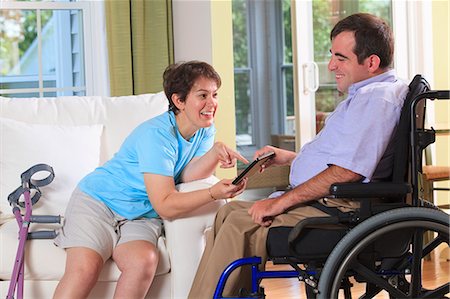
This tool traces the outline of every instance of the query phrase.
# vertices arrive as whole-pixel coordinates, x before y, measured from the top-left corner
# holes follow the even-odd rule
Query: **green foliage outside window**
[[[37,36],[37,12],[34,10],[4,10],[0,10],[0,52],[0,75],[7,75],[18,62],[18,61],[24,54],[35,40]],[[44,28],[53,15],[53,10],[40,10],[41,24],[41,28]]]

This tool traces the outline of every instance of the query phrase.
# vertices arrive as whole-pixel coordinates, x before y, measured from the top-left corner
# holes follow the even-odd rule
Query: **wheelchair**
[[[317,203],[311,205],[327,213],[330,217],[315,217],[302,220],[293,227],[274,227],[269,229],[266,245],[269,259],[274,265],[283,264],[290,265],[291,270],[260,271],[262,261],[260,257],[247,257],[234,261],[225,269],[220,278],[213,298],[227,298],[222,295],[227,279],[234,269],[243,266],[251,266],[252,286],[247,295],[238,298],[265,298],[264,289],[260,284],[262,279],[275,278],[297,278],[305,284],[306,297],[323,299],[338,298],[341,288],[345,298],[352,298],[353,280],[359,283],[365,283],[365,293],[359,298],[371,298],[383,291],[387,292],[390,298],[444,298],[450,291],[450,285],[448,281],[442,285],[431,288],[425,288],[422,280],[422,262],[439,246],[449,246],[449,215],[421,198],[420,177],[422,170],[422,151],[436,140],[434,129],[424,129],[426,101],[438,99],[449,99],[450,90],[431,90],[427,81],[420,75],[416,75],[409,85],[409,89],[395,135],[393,171],[390,180],[381,182],[333,184],[330,188],[330,198],[349,198],[361,202],[358,211],[345,213],[335,208],[326,207]]]

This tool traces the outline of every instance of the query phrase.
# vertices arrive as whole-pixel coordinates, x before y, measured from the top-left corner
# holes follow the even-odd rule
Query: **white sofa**
[[[33,215],[63,215],[70,195],[79,179],[112,156],[117,151],[123,140],[136,125],[167,110],[168,103],[163,93],[121,97],[72,97],[15,99],[0,97],[0,127],[1,131],[0,148],[0,298],[5,298],[7,294],[18,242],[18,226],[6,197],[20,185],[20,174],[34,164],[45,163],[53,167],[55,174],[54,182],[40,189],[44,195],[33,207]],[[165,234],[159,239],[160,261],[157,271],[157,275],[146,298],[186,298],[202,253],[204,248],[204,235],[213,221],[215,213],[225,200],[214,202],[191,213],[188,217],[172,221],[164,221]],[[25,253],[25,279],[24,298],[51,298],[54,290],[64,271],[65,259],[65,251],[55,246],[51,240],[41,240],[36,239],[27,241]],[[116,282],[120,273],[113,261],[108,260],[89,298],[112,298]],[[207,187],[218,180],[213,176],[204,180],[178,185],[181,192]],[[57,226],[56,224],[31,224],[30,231]]]

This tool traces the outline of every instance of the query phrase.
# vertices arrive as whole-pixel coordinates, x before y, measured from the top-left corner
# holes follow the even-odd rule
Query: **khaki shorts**
[[[141,218],[133,220],[128,220],[112,211],[102,202],[93,198],[76,188],[72,195],[66,210],[63,227],[59,230],[54,242],[58,247],[64,248],[79,247],[84,247],[92,249],[97,252],[102,256],[104,262],[112,256],[114,248],[121,244],[132,241],[141,240],[147,241],[157,246],[157,242],[162,230],[162,221],[158,218]]]

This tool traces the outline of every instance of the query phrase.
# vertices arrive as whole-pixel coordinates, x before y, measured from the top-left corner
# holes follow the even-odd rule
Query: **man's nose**
[[[334,62],[333,58],[331,58],[328,64],[328,70],[330,71],[334,71],[336,68],[336,64]]]

